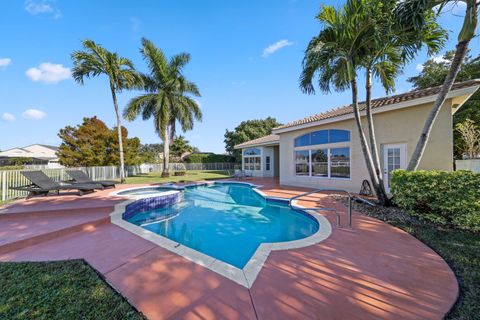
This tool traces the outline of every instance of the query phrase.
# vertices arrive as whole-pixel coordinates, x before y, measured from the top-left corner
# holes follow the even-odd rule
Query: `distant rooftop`
[[[254,145],[259,145],[276,144],[279,140],[279,136],[275,134],[272,134],[265,136],[252,140],[236,145],[235,144],[235,149],[242,148]]]

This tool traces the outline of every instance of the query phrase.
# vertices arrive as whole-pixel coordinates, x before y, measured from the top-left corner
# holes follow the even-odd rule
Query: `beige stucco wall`
[[[284,185],[301,186],[317,188],[327,187],[342,188],[354,192],[359,192],[364,179],[369,179],[359,140],[358,132],[353,119],[342,121],[280,134],[280,183]],[[328,178],[296,176],[294,160],[294,139],[299,136],[312,131],[317,131],[323,129],[342,129],[351,131],[350,151],[351,163],[351,179],[332,179]],[[374,121],[376,129],[378,147],[381,152],[380,159],[383,167],[383,153],[382,146],[386,144],[405,143],[407,147],[407,164],[412,154],[425,121],[433,103],[429,103],[376,114],[374,114]],[[447,100],[441,110],[432,130],[431,136],[427,144],[424,156],[420,164],[420,169],[433,170],[431,169],[448,170],[453,170],[453,144],[451,100]],[[346,146],[345,142],[321,145],[321,148]],[[363,117],[364,128],[367,130],[365,117]]]

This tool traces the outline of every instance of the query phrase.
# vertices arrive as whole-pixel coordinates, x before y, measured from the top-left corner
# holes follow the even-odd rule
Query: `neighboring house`
[[[353,192],[360,192],[363,180],[370,180],[361,147],[352,107],[348,105],[302,119],[274,128],[271,135],[236,145],[235,149],[242,149],[242,168],[258,177],[279,177],[280,184],[316,188],[329,187],[346,189]],[[428,114],[438,94],[440,87],[435,87],[372,100],[372,109],[381,162],[385,177],[386,188],[389,190],[390,171],[406,167],[416,145]],[[435,123],[423,157],[420,163],[420,169],[453,170],[453,143],[452,116],[462,105],[480,86],[480,79],[454,84],[441,110]],[[366,121],[364,103],[360,103],[360,107],[364,129],[368,137],[368,129]]]
[[[0,152],[0,163],[8,163],[9,158],[29,158],[33,160],[31,164],[36,165],[44,165],[50,168],[61,167],[59,163],[59,159],[56,153],[58,151],[58,147],[40,144],[35,144],[24,147],[18,148],[14,148]]]

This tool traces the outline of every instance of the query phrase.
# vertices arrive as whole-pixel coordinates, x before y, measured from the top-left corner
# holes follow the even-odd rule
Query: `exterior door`
[[[385,186],[387,193],[390,193],[390,187],[391,171],[398,169],[406,169],[406,144],[389,144],[384,146],[383,150],[384,160],[384,180]]]

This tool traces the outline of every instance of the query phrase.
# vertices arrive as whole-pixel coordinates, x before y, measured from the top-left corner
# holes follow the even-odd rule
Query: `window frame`
[[[332,130],[341,130],[349,132],[349,141],[336,142],[330,143],[301,146],[295,146],[295,140],[300,137],[304,136],[313,132],[317,132],[322,130],[318,130],[305,134],[301,135],[293,139],[293,159],[294,173],[295,177],[320,179],[339,180],[352,180],[352,139],[351,130],[343,129],[337,129],[333,128],[331,129],[324,129],[329,131]],[[331,150],[340,148],[347,148],[349,153],[349,177],[332,177],[331,171]],[[314,175],[313,172],[312,153],[318,150],[327,150],[327,176]],[[308,151],[308,174],[297,174],[297,165],[296,152],[300,151]]]
[[[245,171],[262,171],[262,165],[263,161],[262,158],[263,154],[263,150],[260,148],[248,148],[242,150],[242,169]],[[244,153],[248,150],[257,150],[260,152],[257,154],[253,154],[247,155]],[[258,159],[258,167],[257,164],[257,157]],[[248,166],[247,164],[248,161]]]

